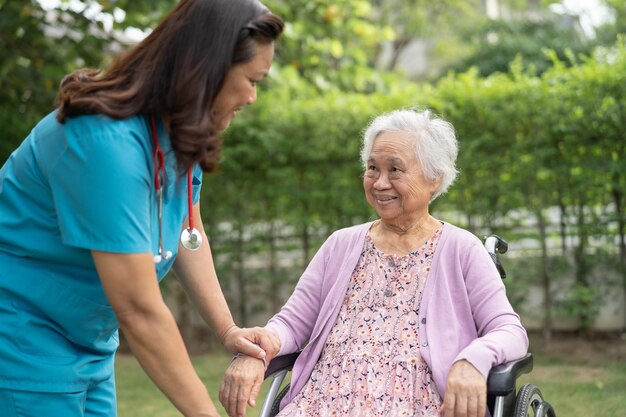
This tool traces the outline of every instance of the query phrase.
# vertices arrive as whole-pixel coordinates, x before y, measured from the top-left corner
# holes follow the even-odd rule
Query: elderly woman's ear
[[[434,196],[437,191],[441,185],[442,179],[442,177],[440,176],[435,179],[431,180],[432,185],[431,190],[431,197]]]

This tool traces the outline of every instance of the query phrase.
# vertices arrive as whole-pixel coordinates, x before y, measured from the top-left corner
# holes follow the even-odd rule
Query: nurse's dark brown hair
[[[205,171],[212,172],[218,168],[221,142],[211,117],[211,109],[228,71],[234,65],[251,61],[255,57],[256,45],[270,43],[279,37],[283,29],[283,21],[256,0],[181,0],[177,6],[143,41],[121,56],[104,72],[93,69],[82,69],[69,74],[62,82],[57,98],[58,111],[57,118],[61,123],[72,117],[85,114],[102,114],[118,120],[136,115],[153,115],[164,116],[168,119],[172,145],[180,168],[185,169],[195,162],[199,162]]]

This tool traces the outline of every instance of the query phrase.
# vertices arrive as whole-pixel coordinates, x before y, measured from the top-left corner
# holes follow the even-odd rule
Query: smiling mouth
[[[394,200],[398,197],[392,196],[375,196],[375,198],[376,202],[380,204],[384,204]]]
[[[243,108],[244,107],[238,107],[233,109],[232,108],[231,115],[233,116],[238,114]]]

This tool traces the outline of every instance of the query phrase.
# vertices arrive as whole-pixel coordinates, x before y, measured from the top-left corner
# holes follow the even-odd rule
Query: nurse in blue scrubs
[[[120,58],[106,71],[81,70],[67,76],[60,86],[57,109],[42,119],[0,170],[0,416],[5,417],[35,417],[116,416],[114,361],[120,327],[144,371],[185,416],[218,416],[209,394],[193,368],[174,319],[161,296],[158,283],[172,267],[200,313],[230,351],[261,357],[274,355],[278,342],[262,330],[237,328],[218,284],[207,236],[203,230],[199,204],[202,173],[216,170],[221,146],[218,134],[228,126],[237,111],[256,100],[256,84],[268,73],[274,54],[273,43],[283,29],[282,21],[256,0],[183,0],[145,40]]]

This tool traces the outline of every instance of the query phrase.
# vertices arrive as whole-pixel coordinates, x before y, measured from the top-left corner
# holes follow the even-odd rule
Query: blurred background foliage
[[[480,0],[267,0],[268,6],[287,21],[285,34],[277,45],[276,62],[255,105],[241,113],[226,133],[221,172],[205,177],[202,195],[204,218],[225,292],[241,325],[256,323],[281,306],[312,254],[332,230],[372,218],[373,213],[362,196],[359,151],[361,131],[376,114],[401,107],[431,108],[455,124],[461,147],[459,162],[461,176],[448,194],[433,203],[434,214],[483,235],[496,232],[514,243],[520,252],[511,255],[509,293],[519,309],[531,305],[529,285],[538,289],[538,306],[527,313],[527,324],[542,330],[548,339],[561,316],[571,328],[589,336],[602,327],[596,320],[608,298],[617,297],[618,330],[625,328],[626,260],[626,82],[626,40],[620,36],[626,28],[626,0],[602,0],[609,18],[591,32],[582,29],[578,15],[557,12],[554,1],[501,0],[496,15]],[[103,67],[160,19],[176,0],[60,0],[47,2],[0,0],[0,161],[4,161],[42,116],[53,110],[57,86],[65,74],[82,66]],[[183,297],[178,297],[178,316],[184,328],[193,325]]]

